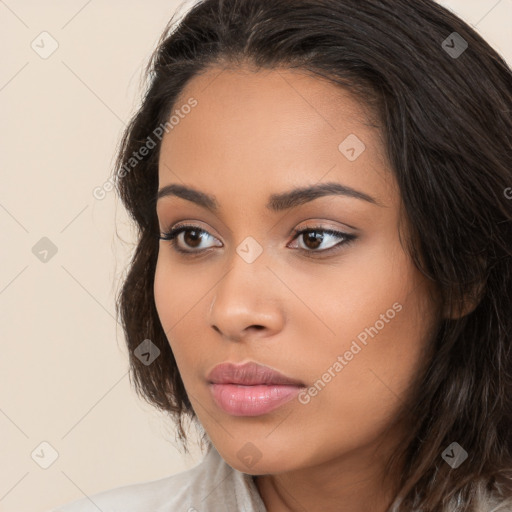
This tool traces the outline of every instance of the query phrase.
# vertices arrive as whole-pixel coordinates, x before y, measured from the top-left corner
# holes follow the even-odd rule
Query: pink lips
[[[239,365],[227,362],[216,366],[207,377],[213,398],[219,407],[229,414],[237,416],[255,416],[265,414],[275,409],[296,396],[305,385],[300,381],[288,377],[268,367],[251,362]]]

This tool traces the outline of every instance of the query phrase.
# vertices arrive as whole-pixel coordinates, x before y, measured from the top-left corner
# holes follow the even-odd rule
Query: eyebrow
[[[274,212],[279,212],[293,208],[309,202],[321,197],[334,195],[354,198],[366,201],[377,206],[385,206],[373,197],[365,193],[344,185],[334,182],[329,182],[311,186],[296,188],[283,193],[273,194],[270,196],[266,208]],[[219,211],[219,204],[215,196],[207,194],[191,187],[177,184],[169,184],[158,190],[157,201],[162,198],[172,196],[178,197],[194,203],[215,213]]]

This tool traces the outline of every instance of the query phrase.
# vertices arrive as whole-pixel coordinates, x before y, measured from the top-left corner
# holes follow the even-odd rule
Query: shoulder
[[[199,465],[186,471],[160,479],[117,487],[88,496],[63,505],[47,512],[96,512],[100,511],[105,512],[136,512],[148,510],[172,510],[169,506],[181,507],[182,501],[182,495],[188,486],[192,485],[200,470],[201,462]]]
[[[502,484],[496,484],[490,488],[489,488],[485,479],[481,479],[475,483],[473,490],[473,494],[475,502],[474,508],[475,512],[512,512],[512,497],[510,494],[510,483],[507,490]]]
[[[212,445],[201,462],[194,467],[186,471],[160,479],[115,488],[82,498],[53,509],[49,512],[115,512],[171,512],[175,511],[186,512],[205,512],[219,510],[219,507],[226,511],[246,510],[248,512],[265,512],[265,509],[250,475],[245,474],[233,469],[223,459]]]

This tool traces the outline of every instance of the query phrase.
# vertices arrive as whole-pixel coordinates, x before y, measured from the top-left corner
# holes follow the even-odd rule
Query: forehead
[[[191,79],[182,92],[171,113],[179,121],[163,136],[159,165],[159,188],[171,183],[186,183],[227,198],[244,197],[244,201],[261,193],[267,198],[271,189],[275,192],[297,186],[310,185],[322,181],[337,181],[351,187],[367,189],[372,196],[380,196],[383,203],[390,194],[391,177],[384,159],[380,132],[369,120],[367,107],[345,90],[329,82],[296,70],[280,69],[254,71],[246,68],[229,69],[211,68],[206,72]],[[356,160],[347,158],[347,145],[356,148]],[[192,99],[198,103],[191,109],[182,107]]]

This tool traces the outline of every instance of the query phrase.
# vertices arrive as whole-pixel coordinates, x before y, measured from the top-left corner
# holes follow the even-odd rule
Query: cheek
[[[179,338],[176,333],[179,329],[181,323],[183,323],[186,315],[186,306],[191,303],[186,296],[190,291],[190,287],[185,287],[183,282],[184,276],[172,271],[171,266],[166,258],[159,256],[155,270],[154,287],[154,295],[155,305],[161,324],[177,360],[181,359],[180,354],[180,345],[175,341]]]
[[[172,298],[173,296],[171,291],[170,276],[162,257],[159,255],[155,271],[154,282],[154,295],[155,305],[161,322],[165,331],[168,326],[168,318],[171,311],[173,311]]]
[[[159,255],[155,271],[154,284],[154,294],[155,306],[161,323],[176,360],[184,381],[189,373],[190,368],[194,366],[201,349],[200,344],[196,341],[204,338],[198,330],[202,327],[198,321],[198,315],[203,315],[205,297],[212,286],[211,278],[206,282],[204,276],[197,272],[185,271],[180,271],[176,264],[172,264],[169,257]]]
[[[435,325],[434,308],[429,299],[427,282],[405,255],[387,251],[387,255],[374,253],[367,261],[359,260],[350,271],[330,281],[329,291],[319,302],[322,318],[335,334],[323,337],[323,342],[303,344],[302,356],[308,363],[308,383],[313,387],[311,401],[305,406],[311,413],[305,421],[311,421],[311,429],[318,417],[333,429],[343,428],[354,435],[366,429],[373,430],[380,428],[391,418],[405,399],[408,386],[414,381],[425,362],[423,352]],[[304,324],[307,339],[314,339],[314,327],[318,328],[318,321],[311,320],[311,326]]]
[[[317,350],[307,354],[310,379],[310,390],[314,395],[309,398],[309,402],[299,406],[300,416],[294,417],[301,425],[301,432],[318,432],[318,425],[322,424],[322,432],[332,440],[327,445],[319,439],[315,441],[320,444],[318,457],[337,451],[343,452],[373,441],[387,431],[406,401],[408,388],[417,377],[425,361],[422,355],[428,326],[415,314],[416,306],[410,298],[399,299],[403,307],[377,334],[371,329],[365,345],[354,336],[339,338],[337,349],[331,348],[319,355]],[[367,332],[356,326],[352,326],[351,332]],[[338,356],[342,357],[343,362],[339,361]],[[374,326],[374,320],[368,327]]]
[[[170,257],[164,253],[168,248],[163,245],[160,250],[155,271],[154,284],[154,296],[156,308],[161,322],[166,331],[182,320],[195,302],[197,301],[201,291],[200,283],[196,280],[194,272],[180,271],[178,266],[173,265]]]

